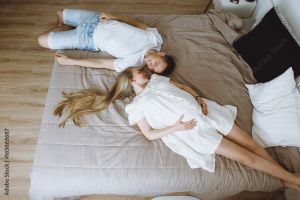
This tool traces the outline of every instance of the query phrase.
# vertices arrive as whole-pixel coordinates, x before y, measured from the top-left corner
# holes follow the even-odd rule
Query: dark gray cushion
[[[245,35],[241,37],[233,43],[234,48],[235,48],[245,61],[249,64],[253,71],[254,75],[258,82],[266,82],[271,80],[281,74],[292,65],[295,75],[295,76],[300,75],[300,47],[285,27],[279,18],[274,8],[272,8],[264,17],[260,23],[252,30]]]

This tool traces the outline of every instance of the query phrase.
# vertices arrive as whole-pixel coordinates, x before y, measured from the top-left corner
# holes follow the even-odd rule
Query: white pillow
[[[300,1],[290,0],[282,0],[278,1],[278,0],[272,0],[276,3],[273,4],[278,5],[274,8],[277,8],[277,12],[282,21],[291,34],[298,43],[300,46],[299,42],[300,38],[300,20],[299,22],[300,14],[299,10],[300,8]]]
[[[269,82],[252,85],[245,84],[249,92],[251,101],[254,107],[252,117],[253,121],[252,136],[255,141],[264,147],[279,146],[300,146],[300,93],[296,86],[296,83],[294,77],[294,73],[291,67],[282,74]]]
[[[268,11],[272,9],[274,7],[279,18],[284,25],[298,44],[300,45],[300,20],[299,22],[300,12],[298,12],[298,11],[300,7],[300,1],[290,0],[259,0],[261,1],[257,1],[257,4],[255,9],[253,13],[252,14],[252,18],[256,20],[256,21],[252,27],[253,30],[260,22]]]
[[[300,90],[300,75],[296,78],[296,82],[299,90]]]

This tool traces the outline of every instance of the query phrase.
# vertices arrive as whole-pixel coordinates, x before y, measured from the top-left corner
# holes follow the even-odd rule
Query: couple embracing
[[[128,97],[133,97],[132,102],[126,106],[125,110],[128,115],[129,125],[137,124],[144,136],[150,140],[161,139],[171,150],[185,158],[191,168],[202,168],[211,172],[215,171],[215,154],[227,157],[255,169],[281,179],[284,187],[289,187],[300,191],[300,176],[287,171],[281,166],[259,145],[244,131],[234,123],[237,115],[237,108],[230,105],[221,106],[217,103],[201,97],[190,87],[174,81],[167,77],[174,69],[175,63],[172,57],[160,51],[163,41],[161,36],[156,28],[150,27],[143,23],[134,19],[109,13],[99,13],[90,11],[73,9],[66,9],[58,12],[58,26],[62,31],[50,32],[42,35],[38,38],[39,44],[43,47],[51,49],[78,49],[96,51],[104,51],[115,57],[115,59],[97,59],[93,58],[81,59],[71,58],[61,53],[56,53],[56,60],[62,65],[76,65],[85,67],[102,68],[118,71],[119,74],[113,87],[108,93],[103,93],[96,88],[91,88],[73,93],[63,93],[64,99],[54,108],[54,115],[62,116],[63,112],[69,112],[67,118],[62,121],[59,126],[64,127],[69,118],[79,127],[83,124],[82,117],[88,114],[99,112],[105,109],[116,100],[122,100]]]

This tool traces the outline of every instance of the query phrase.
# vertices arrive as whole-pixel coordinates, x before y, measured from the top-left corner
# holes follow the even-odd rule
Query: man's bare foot
[[[64,24],[60,27],[61,29],[61,30],[65,31],[70,30],[75,28]]]
[[[69,30],[75,28],[67,25],[66,25],[59,20],[59,16],[57,19],[57,28],[60,28],[57,30],[64,31]]]
[[[59,16],[57,16],[57,28],[59,28],[63,26],[64,25],[61,21],[60,23]]]
[[[72,59],[71,59],[67,56],[59,52],[56,52],[55,57],[57,61],[60,65],[73,65],[72,61],[71,63]]]

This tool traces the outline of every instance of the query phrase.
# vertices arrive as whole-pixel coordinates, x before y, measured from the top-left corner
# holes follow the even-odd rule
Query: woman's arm
[[[197,101],[202,108],[202,111],[204,115],[207,115],[208,112],[206,103],[203,100],[193,89],[188,86],[187,86],[183,84],[181,84],[170,79],[170,82],[179,88],[187,92],[193,96]]]
[[[106,20],[115,20],[126,23],[133,26],[140,28],[144,30],[149,27],[147,25],[139,21],[128,17],[112,14],[107,12],[103,12],[100,17],[100,19],[101,21]]]
[[[147,139],[151,140],[158,139],[164,136],[177,131],[193,129],[196,126],[197,122],[195,119],[185,122],[182,122],[183,116],[183,114],[176,122],[175,124],[166,128],[160,129],[152,129],[152,128],[147,121],[145,117],[141,120],[137,122],[138,125],[140,129]]]
[[[61,53],[56,53],[55,56],[57,60],[58,63],[62,65],[73,65],[86,67],[97,68],[104,68],[106,69],[115,70],[114,63],[114,59],[98,59],[94,58],[78,59],[71,58]]]

